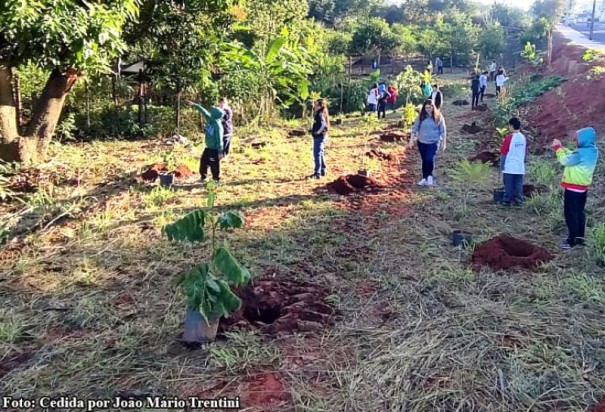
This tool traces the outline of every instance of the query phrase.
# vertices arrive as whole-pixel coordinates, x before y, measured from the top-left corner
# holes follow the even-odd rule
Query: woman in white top
[[[379,88],[378,84],[374,84],[373,86],[368,93],[367,102],[367,110],[370,112],[376,112],[379,96]]]
[[[504,95],[505,93],[504,85],[507,81],[508,80],[503,69],[500,69],[496,77],[496,96]]]

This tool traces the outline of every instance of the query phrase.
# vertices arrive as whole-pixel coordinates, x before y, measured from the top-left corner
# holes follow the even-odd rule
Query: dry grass
[[[469,269],[470,251],[450,247],[451,230],[468,229],[479,242],[505,231],[555,250],[562,231],[556,195],[547,195],[520,209],[506,210],[492,204],[490,188],[472,190],[466,213],[461,210],[464,187],[455,184],[447,172],[461,160],[474,154],[475,142],[488,135],[461,135],[462,122],[489,122],[465,107],[446,106],[445,113],[450,132],[449,149],[438,157],[437,187],[428,191],[415,188],[419,157],[412,150],[398,167],[408,168],[407,186],[372,196],[344,198],[326,193],[322,183],[303,179],[311,172],[310,138],[287,138],[288,128],[308,128],[303,124],[287,124],[268,130],[239,130],[243,141],[224,167],[225,184],[219,190],[218,207],[240,209],[248,219],[247,229],[226,238],[255,276],[273,275],[318,282],[331,290],[330,303],[342,310],[342,321],[317,335],[271,339],[248,332],[229,333],[227,339],[191,352],[177,343],[182,326],[185,305],[170,284],[172,277],[199,260],[208,250],[204,247],[174,247],[161,237],[161,226],[205,202],[203,188],[191,183],[174,192],[139,183],[134,178],[143,166],[160,159],[165,149],[157,144],[117,142],[70,145],[54,149],[55,158],[45,171],[46,188],[4,208],[15,239],[4,247],[0,285],[2,302],[0,330],[0,391],[6,396],[76,395],[82,398],[109,398],[122,391],[169,396],[247,394],[250,381],[274,372],[283,377],[290,400],[241,405],[248,411],[581,411],[605,395],[605,338],[602,326],[605,299],[603,273],[581,249],[561,254],[534,274]],[[328,147],[329,179],[358,170],[366,147],[365,134],[357,120],[350,119],[335,129]],[[599,170],[589,206],[593,223],[602,219],[603,172]],[[384,163],[364,163],[385,184],[401,172]],[[373,138],[371,146],[402,153],[400,144],[382,144]],[[182,155],[191,165],[199,153],[195,150]],[[266,145],[256,151],[248,143],[263,141]],[[65,179],[77,179],[77,185],[60,184]],[[494,168],[491,184],[498,185],[498,174]],[[461,80],[453,77],[447,81],[455,86]],[[396,203],[389,203],[389,196],[399,196]]]

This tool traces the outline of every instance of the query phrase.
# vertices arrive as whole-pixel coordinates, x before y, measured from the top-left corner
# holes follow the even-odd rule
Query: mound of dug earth
[[[370,157],[371,158],[377,158],[381,160],[390,161],[396,161],[397,157],[390,153],[386,153],[382,151],[375,149],[372,150],[367,152],[366,151],[366,156]]]
[[[454,102],[453,100],[453,105],[458,106],[463,106],[471,104],[466,100],[455,100]]]
[[[327,185],[329,190],[342,195],[348,195],[359,190],[368,189],[377,189],[381,187],[375,179],[357,174],[356,175],[350,174],[352,175],[341,176],[335,181]]]
[[[493,93],[485,93],[484,96],[486,98],[494,98],[497,96]]]
[[[488,241],[482,245],[476,248],[472,256],[472,262],[475,267],[487,266],[497,270],[513,268],[519,268],[531,270],[535,270],[543,263],[552,259],[550,253],[544,249],[528,242],[505,235],[500,235]]]
[[[409,134],[404,132],[392,130],[389,130],[380,135],[380,139],[385,142],[399,142],[403,141],[408,140]]]
[[[480,111],[484,112],[489,110],[487,104],[482,104],[473,108],[473,110]]]
[[[270,335],[289,334],[297,331],[302,332],[310,332],[318,330],[325,325],[332,324],[336,315],[336,310],[323,302],[328,292],[320,286],[312,284],[288,280],[260,279],[235,292],[243,302],[241,309],[229,318],[220,320],[219,332],[248,327],[256,328],[262,332]]]
[[[168,172],[167,164],[163,163],[156,163],[156,164],[149,166],[146,171],[141,174],[141,178],[147,182],[154,182],[158,177],[160,173]],[[190,177],[194,174],[188,167],[183,164],[179,164],[172,173],[174,174],[176,178],[182,179],[186,179]]]
[[[548,191],[547,187],[543,185],[536,185],[527,184],[523,185],[523,196],[526,197],[531,197],[544,193]]]
[[[461,131],[471,134],[475,134],[483,131],[483,129],[481,127],[477,126],[475,122],[474,121],[471,125],[465,124],[461,129]]]
[[[485,164],[486,163],[490,163],[495,167],[499,165],[499,161],[500,157],[498,153],[491,152],[487,151],[484,151],[477,153],[477,155],[469,158],[468,159],[469,162],[473,162],[480,161]]]
[[[303,130],[292,130],[288,132],[288,136],[291,137],[303,137],[310,133]]]

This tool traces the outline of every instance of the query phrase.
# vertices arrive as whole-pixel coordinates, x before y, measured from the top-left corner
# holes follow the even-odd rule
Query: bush
[[[605,223],[600,223],[590,231],[588,237],[587,241],[589,248],[590,253],[599,265],[605,265]]]
[[[411,128],[418,114],[413,104],[409,103],[405,105],[403,112],[402,118],[402,122],[404,130],[407,130]]]

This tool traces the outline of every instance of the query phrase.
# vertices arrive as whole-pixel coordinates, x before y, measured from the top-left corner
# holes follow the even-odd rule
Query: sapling
[[[368,148],[368,143],[370,134],[376,131],[380,125],[379,119],[371,113],[365,116],[361,121],[364,126],[365,131],[364,146],[364,151],[362,155],[361,164],[359,174],[367,176],[368,174],[367,170],[365,170],[365,154]]]
[[[462,187],[463,192],[462,207],[463,213],[467,212],[468,201],[470,198],[471,191],[476,188],[480,188],[485,187],[491,178],[491,171],[490,166],[481,162],[470,162],[467,158],[458,163],[457,167],[451,172],[452,179]]]
[[[219,215],[214,212],[214,205],[216,198],[216,193],[214,183],[210,181],[206,186],[208,191],[207,198],[207,207],[191,212],[175,222],[164,227],[164,232],[170,241],[175,242],[180,241],[201,242],[206,240],[206,228],[210,229],[211,255],[210,261],[204,261],[178,276],[175,280],[176,285],[180,287],[187,300],[187,306],[191,314],[199,313],[206,324],[211,330],[207,336],[199,336],[196,330],[190,331],[189,335],[186,327],[185,340],[191,342],[197,342],[213,340],[221,317],[227,317],[238,310],[241,306],[241,300],[233,292],[231,287],[241,287],[250,281],[250,273],[233,255],[224,243],[218,243],[218,231],[240,228],[244,226],[244,217],[236,211],[228,211]],[[193,329],[205,329],[199,326]]]

